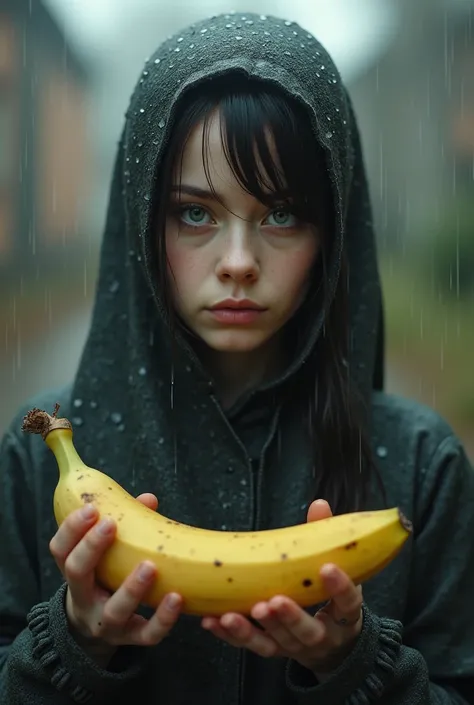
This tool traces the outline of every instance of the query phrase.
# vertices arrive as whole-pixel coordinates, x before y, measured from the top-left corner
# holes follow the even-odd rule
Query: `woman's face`
[[[268,208],[242,189],[228,164],[222,147],[219,115],[216,111],[209,127],[208,162],[210,179],[219,201],[211,193],[203,162],[203,124],[197,126],[191,134],[183,153],[181,175],[176,177],[166,224],[166,245],[169,264],[169,278],[174,307],[188,328],[213,350],[225,352],[246,352],[255,351],[273,339],[294,314],[303,300],[308,289],[309,275],[318,252],[318,239],[314,226],[299,222],[285,207]]]

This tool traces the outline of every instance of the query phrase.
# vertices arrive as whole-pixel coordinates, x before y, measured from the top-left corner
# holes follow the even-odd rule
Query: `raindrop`
[[[378,446],[376,452],[378,457],[383,458],[387,457],[388,453],[388,451],[386,447],[384,446]]]
[[[326,133],[325,136],[327,139],[331,139],[333,135],[333,133],[329,131],[329,132]]]
[[[260,20],[265,21],[267,18],[268,17],[264,15],[260,15]]]
[[[251,20],[246,20],[246,24],[250,26],[254,24],[255,23]]]
[[[73,402],[73,406],[76,408],[80,408],[83,404],[83,400],[78,398],[76,398]]]
[[[83,425],[83,419],[80,417],[73,417],[71,421],[72,421],[72,425],[75,426],[79,427]]]
[[[140,108],[139,112],[142,114],[146,111],[145,110],[144,108]]]
[[[228,466],[227,471],[227,473],[232,474],[234,473],[234,467],[232,466]]]
[[[118,425],[117,429],[119,432],[123,432],[125,430],[125,426],[122,422],[122,424]]]
[[[160,437],[158,440],[158,444],[161,445],[165,444],[164,443],[164,437]]]
[[[157,66],[161,61],[161,59],[158,58],[154,60],[154,62]]]
[[[138,157],[136,157],[135,161],[137,165],[140,161],[140,158]]]
[[[195,45],[193,42],[191,45],[190,43],[190,47],[192,50],[195,46]]]
[[[244,477],[240,482],[240,483],[242,486],[246,486],[247,485],[247,481]]]
[[[141,376],[145,376],[146,374],[146,368],[143,366],[139,368],[138,373]]]
[[[336,84],[337,83],[337,79],[333,78],[335,79],[332,79],[332,84]]]
[[[287,56],[291,56],[291,53],[289,51],[285,51],[284,54]]]
[[[234,38],[237,40],[242,40],[243,37],[238,35]]]
[[[226,529],[227,531],[227,526],[224,524],[221,525],[221,530],[225,531]]]
[[[165,125],[165,121],[162,119],[161,119],[158,124],[158,127],[162,129]]]
[[[289,27],[293,24],[292,23],[291,21],[285,21],[285,26]]]
[[[179,37],[177,40],[178,43],[181,43],[182,42],[184,38],[183,37]]]
[[[149,72],[146,70],[144,70],[142,75],[145,77],[149,75]]]
[[[97,409],[98,405],[96,401],[95,400],[91,400],[89,405],[91,409]]]
[[[186,365],[185,370],[190,373],[192,370],[191,371],[191,367],[190,365]]]
[[[113,412],[110,416],[111,419],[113,423],[118,424],[120,424],[122,421],[122,414],[121,414],[118,412]]]
[[[325,65],[321,65],[320,70],[325,70]]]
[[[151,199],[150,195],[148,194],[147,193],[144,197],[144,200],[147,202],[149,202]]]
[[[109,292],[113,294],[117,292],[119,290],[120,286],[120,284],[118,280],[114,280],[109,287]]]
[[[230,23],[228,23],[224,26],[228,29],[231,29],[233,25]]]
[[[266,31],[264,31],[264,35],[266,36],[270,36],[270,32]]]
[[[177,53],[178,52],[180,52],[180,48],[178,47],[176,47],[174,51]]]
[[[201,30],[200,31],[201,34],[205,34],[208,30],[205,28],[204,28]]]

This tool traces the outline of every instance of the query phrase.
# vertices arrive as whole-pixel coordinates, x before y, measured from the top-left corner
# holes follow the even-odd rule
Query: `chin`
[[[253,351],[259,348],[267,342],[271,337],[270,335],[263,335],[262,332],[247,330],[227,330],[205,335],[201,337],[205,344],[215,351],[222,352],[244,353]]]

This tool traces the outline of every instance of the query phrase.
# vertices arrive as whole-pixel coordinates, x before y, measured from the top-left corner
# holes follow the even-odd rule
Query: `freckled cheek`
[[[309,276],[316,258],[317,250],[312,248],[304,249],[286,254],[285,258],[274,267],[274,274],[275,278],[286,289],[288,293],[301,298],[305,296],[310,283]]]
[[[200,258],[195,252],[191,251],[187,248],[183,248],[174,242],[169,242],[167,246],[168,268],[168,272],[170,276],[170,283],[172,290],[178,290],[181,297],[186,297],[187,292],[196,292],[201,284],[205,274],[203,270],[203,264]],[[181,304],[186,303],[182,301]]]

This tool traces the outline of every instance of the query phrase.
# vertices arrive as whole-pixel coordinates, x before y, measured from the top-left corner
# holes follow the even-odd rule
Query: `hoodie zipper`
[[[263,447],[258,460],[250,460],[250,465],[252,481],[253,500],[252,523],[252,531],[257,531],[260,524],[260,500],[263,477],[264,460],[266,451],[273,439],[278,425],[280,415],[281,407],[278,407],[273,417],[271,427],[266,441]],[[238,705],[244,705],[245,664],[246,660],[246,652],[242,648],[239,661],[239,676],[238,680],[239,684],[238,701]]]

